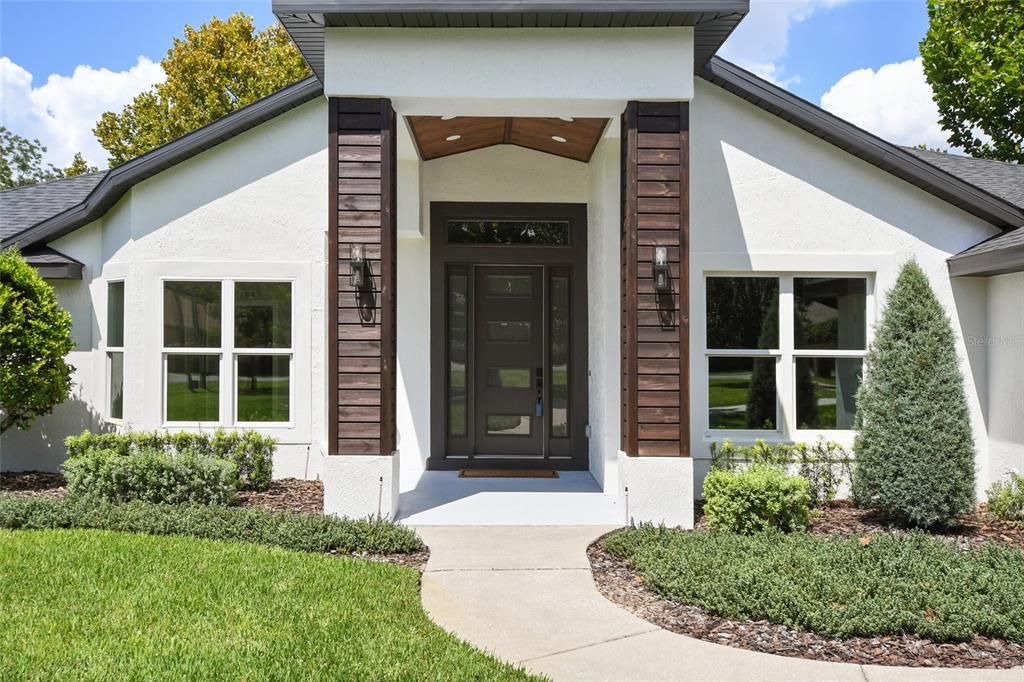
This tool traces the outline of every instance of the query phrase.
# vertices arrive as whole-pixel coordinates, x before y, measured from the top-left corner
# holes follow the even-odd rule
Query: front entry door
[[[476,266],[475,271],[475,407],[474,413],[475,447],[477,454],[527,457],[543,455],[545,422],[544,387],[545,374],[544,333],[544,296],[543,268],[539,266]]]

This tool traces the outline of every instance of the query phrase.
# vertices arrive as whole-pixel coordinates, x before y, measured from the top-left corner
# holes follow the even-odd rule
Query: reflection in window
[[[531,370],[527,368],[494,368],[492,367],[487,369],[487,385],[494,388],[527,389],[532,387],[531,376]]]
[[[290,397],[290,357],[286,355],[238,355],[237,360],[237,373],[236,400],[237,420],[241,422],[288,422],[290,415],[289,409]]]
[[[167,356],[166,395],[167,422],[215,422],[219,420],[219,371],[220,357],[216,355],[182,355],[172,354]]]
[[[866,280],[862,278],[806,278],[796,277],[794,281],[794,316],[795,348],[800,349],[861,350],[866,349]]]
[[[749,277],[708,277],[706,281],[707,329],[707,348],[712,349],[774,349],[779,347],[778,311],[779,293],[779,280],[775,278]]]
[[[221,345],[221,282],[185,281],[169,281],[164,283],[164,346],[180,348],[215,348]]]
[[[487,275],[486,280],[486,292],[489,297],[513,297],[518,298],[532,296],[532,277],[528,275]]]
[[[125,281],[108,281],[107,292],[106,345],[108,351],[107,358],[108,418],[113,419],[123,419],[124,357],[124,309]]]
[[[532,324],[528,321],[487,321],[487,338],[489,341],[502,343],[529,343],[532,337]]]
[[[109,417],[112,419],[123,419],[123,413],[124,359],[124,352],[107,352],[109,373]]]
[[[570,227],[568,222],[549,221],[499,220],[457,220],[448,222],[447,227],[448,244],[508,245],[564,246],[569,244]]]
[[[529,436],[531,433],[531,417],[527,415],[487,415],[486,420],[486,427],[487,435],[492,436]]]
[[[124,347],[124,298],[125,286],[124,281],[108,282],[107,301],[107,321],[106,344],[108,348]]]
[[[771,357],[758,358],[746,357],[710,357],[708,361],[709,421],[710,429],[753,430],[776,430],[777,418],[776,375],[776,359]]]
[[[551,278],[550,338],[551,386],[551,438],[565,438],[569,436],[568,418],[569,412],[569,359],[570,327],[569,304],[569,277],[557,276]]]
[[[235,345],[239,348],[287,348],[291,346],[291,284],[287,282],[236,282],[235,287]]]
[[[454,436],[466,436],[466,377],[467,355],[467,312],[468,306],[467,293],[468,287],[466,274],[453,274],[448,276],[448,308],[447,312],[448,342],[448,434]]]
[[[796,362],[797,384],[797,426],[801,429],[847,430],[853,428],[856,408],[855,399],[861,377],[863,359],[857,358],[797,357]]]

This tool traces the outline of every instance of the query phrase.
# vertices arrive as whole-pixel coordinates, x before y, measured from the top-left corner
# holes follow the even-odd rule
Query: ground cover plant
[[[432,623],[420,606],[417,571],[387,564],[297,553],[254,545],[95,531],[0,532],[0,571],[5,583],[0,595],[0,631],[5,633],[0,656],[0,679],[157,680],[204,679],[395,679],[529,679],[527,675],[468,646]]]
[[[65,498],[23,497],[0,493],[0,529],[97,529],[158,535],[179,535],[205,539],[246,542],[306,552],[334,552],[344,554],[406,554],[425,550],[424,546],[413,530],[389,521],[365,519],[357,520],[281,512],[272,512],[257,508],[216,507],[196,505],[160,505],[141,502],[113,503],[83,498]]]
[[[647,526],[615,532],[601,541],[600,547],[630,563],[654,592],[679,603],[696,605],[716,615],[739,620],[763,620],[838,638],[908,634],[918,635],[937,641],[967,641],[976,634],[1024,643],[1024,551],[992,542],[964,552],[924,533],[825,538],[803,533],[765,533],[748,536],[717,532],[684,532]]]
[[[988,492],[988,509],[991,514],[1002,521],[1015,521],[1024,522],[1024,474],[1011,473],[1005,481],[999,481],[992,485]]]

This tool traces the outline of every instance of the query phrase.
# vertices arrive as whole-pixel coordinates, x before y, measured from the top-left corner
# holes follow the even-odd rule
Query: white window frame
[[[849,429],[800,429],[797,424],[796,405],[796,358],[865,358],[872,339],[872,324],[875,302],[875,273],[862,272],[746,271],[740,272],[720,271],[703,272],[704,337],[702,344],[704,351],[704,383],[705,407],[703,419],[705,440],[712,441],[728,439],[740,442],[753,441],[757,439],[774,440],[786,439],[812,441],[819,436],[838,438],[844,440],[854,432]],[[779,347],[771,349],[712,349],[708,347],[706,310],[707,280],[714,278],[770,278],[779,280]],[[794,327],[794,281],[799,278],[861,279],[865,281],[865,348],[861,350],[796,349]],[[712,429],[710,425],[711,404],[710,391],[710,360],[715,357],[776,358],[776,430]]]
[[[296,279],[292,277],[254,277],[246,276],[228,277],[206,276],[161,276],[159,285],[161,305],[160,310],[161,380],[161,412],[162,426],[166,428],[212,427],[236,427],[266,429],[291,429],[295,427],[295,410],[296,384],[294,376],[295,354],[296,307],[295,303]],[[221,342],[219,347],[199,348],[172,348],[164,345],[163,302],[165,287],[168,282],[218,282],[221,287]],[[287,283],[291,288],[292,298],[290,314],[290,329],[291,345],[287,348],[235,349],[235,286],[237,282],[248,283],[252,282]],[[289,420],[281,422],[262,421],[256,422],[250,421],[242,422],[237,419],[237,359],[238,355],[286,355],[289,359]],[[170,355],[218,355],[218,419],[214,421],[172,421],[168,419],[168,367],[167,362]]]
[[[104,290],[105,299],[103,304],[105,312],[104,319],[105,324],[102,335],[103,345],[104,377],[105,382],[104,393],[104,421],[121,427],[124,423],[125,365],[125,338],[127,334],[126,317],[127,285],[126,278],[119,277],[106,279]],[[109,303],[110,284],[121,283],[123,288],[122,311],[122,344],[118,346],[108,345],[110,308]],[[113,397],[112,384],[112,361],[111,354],[120,352],[122,359],[122,417],[112,417],[112,401]]]

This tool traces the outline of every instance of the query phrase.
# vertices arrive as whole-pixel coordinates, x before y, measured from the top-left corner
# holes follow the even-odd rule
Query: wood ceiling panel
[[[504,117],[457,117],[446,120],[440,117],[409,117],[410,128],[422,159],[429,160],[501,144],[511,144],[583,162],[589,161],[608,123],[606,118],[579,118],[569,121],[557,118]],[[557,141],[556,136],[566,141]],[[460,136],[451,141],[452,136]]]

